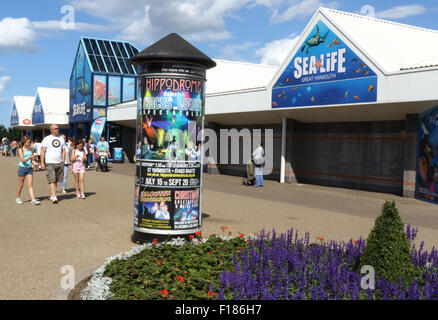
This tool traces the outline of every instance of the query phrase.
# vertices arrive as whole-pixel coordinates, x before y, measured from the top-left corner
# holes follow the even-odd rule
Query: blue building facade
[[[108,107],[117,104],[135,100],[137,96],[137,70],[128,62],[131,57],[139,52],[138,48],[127,42],[81,37],[78,48],[70,79],[70,85],[69,136],[73,136],[75,139],[90,138],[97,142],[102,134],[109,140],[113,147],[120,145],[120,128],[116,125],[107,124],[106,120]]]

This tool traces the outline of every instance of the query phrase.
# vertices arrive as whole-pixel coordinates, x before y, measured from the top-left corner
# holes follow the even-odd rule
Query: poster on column
[[[193,229],[200,226],[200,205],[201,165],[201,146],[197,142],[197,138],[202,126],[203,109],[202,100],[203,90],[203,81],[173,77],[145,78],[143,94],[143,104],[139,110],[138,125],[137,130],[141,132],[137,144],[136,159],[137,171],[138,199],[136,211],[137,227],[158,230],[176,230]]]

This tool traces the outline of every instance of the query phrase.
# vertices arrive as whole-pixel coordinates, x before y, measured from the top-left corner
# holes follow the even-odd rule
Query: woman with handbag
[[[256,179],[255,187],[264,187],[263,173],[264,159],[264,151],[263,144],[259,142],[259,145],[257,149],[252,154],[255,167],[255,181]]]

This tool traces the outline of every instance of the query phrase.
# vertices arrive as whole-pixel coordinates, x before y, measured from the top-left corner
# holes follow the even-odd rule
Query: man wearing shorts
[[[57,182],[62,183],[64,170],[64,163],[66,154],[65,151],[65,141],[59,134],[59,127],[56,125],[51,125],[50,130],[52,134],[44,138],[42,142],[41,155],[41,169],[43,170],[47,169],[47,176],[48,182],[50,186],[50,191],[51,195],[50,200],[54,203],[59,202],[56,196]]]

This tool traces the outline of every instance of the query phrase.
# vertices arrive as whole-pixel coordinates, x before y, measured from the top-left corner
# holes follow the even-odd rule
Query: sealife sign
[[[289,108],[293,107],[371,102],[377,101],[377,74],[365,63],[330,29],[320,20],[312,30],[307,38],[300,46],[296,54],[273,86],[272,97],[272,108]]]

